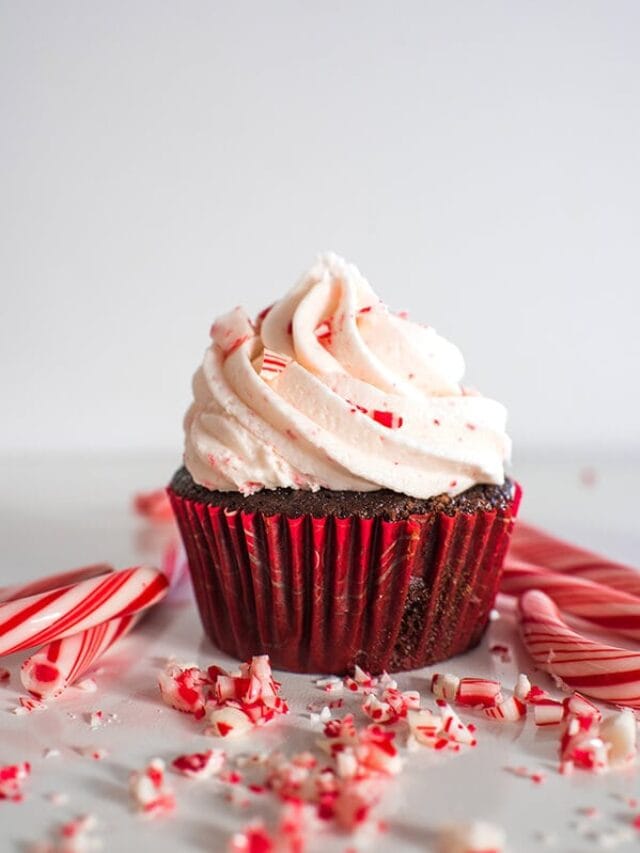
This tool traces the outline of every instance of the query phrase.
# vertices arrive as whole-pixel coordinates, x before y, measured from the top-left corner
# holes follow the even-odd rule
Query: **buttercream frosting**
[[[380,301],[358,269],[332,253],[325,253],[287,295],[252,321],[241,307],[216,320],[211,328],[211,343],[193,380],[193,401],[185,418],[185,464],[195,481],[209,489],[251,493],[263,488],[355,490],[364,491],[387,488],[421,499],[445,493],[455,495],[478,483],[502,484],[510,450],[504,405],[461,386],[465,363],[458,348],[431,329],[392,312]]]

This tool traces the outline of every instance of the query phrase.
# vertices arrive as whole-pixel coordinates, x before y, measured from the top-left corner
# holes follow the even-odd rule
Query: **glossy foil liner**
[[[454,656],[476,645],[484,632],[497,593],[502,566],[522,491],[516,484],[513,500],[507,509],[489,512],[413,515],[401,520],[274,515],[226,509],[183,498],[169,488],[169,495],[184,542],[204,630],[217,647],[241,660],[267,652],[274,667],[291,671],[344,674],[356,663],[373,673],[417,668]]]

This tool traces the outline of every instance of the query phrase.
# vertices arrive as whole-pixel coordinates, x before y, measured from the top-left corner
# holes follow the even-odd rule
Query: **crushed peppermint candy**
[[[109,752],[105,747],[86,746],[84,747],[77,747],[76,752],[82,756],[97,761],[103,760],[109,756]]]
[[[173,792],[165,780],[165,763],[159,758],[155,758],[141,771],[134,772],[130,775],[129,790],[135,806],[137,810],[151,817],[161,816],[173,812],[176,804]]]
[[[105,720],[103,711],[97,710],[92,712],[87,715],[87,721],[91,729],[94,730],[100,727],[104,724]]]
[[[211,749],[203,753],[196,753],[179,756],[173,760],[171,765],[174,770],[180,774],[189,778],[201,780],[210,778],[218,774],[223,768],[226,758],[225,753],[221,750],[215,750]]]
[[[11,675],[10,671],[4,667],[0,667],[0,683],[5,683],[9,682]]]
[[[182,666],[171,661],[159,676],[159,688],[165,703],[178,710],[192,714],[197,719],[206,718],[210,724],[206,731],[210,734],[222,737],[240,736],[280,715],[288,713],[288,704],[279,694],[280,684],[274,680],[267,655],[253,657],[249,662],[241,664],[239,672],[232,674],[213,664],[204,671],[194,665]]]
[[[29,846],[29,853],[87,853],[103,849],[102,841],[93,834],[97,826],[97,819],[91,814],[78,817],[68,821],[58,828],[52,841],[42,842]]]
[[[23,788],[24,784],[31,772],[31,766],[27,761],[22,763],[11,765],[0,766],[0,800],[6,800],[14,802],[20,802],[24,799]]]

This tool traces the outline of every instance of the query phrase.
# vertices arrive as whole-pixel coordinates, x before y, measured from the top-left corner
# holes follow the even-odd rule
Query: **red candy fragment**
[[[292,358],[269,349],[265,347],[263,352],[262,363],[260,369],[260,376],[265,379],[270,380],[286,369]]]
[[[193,779],[204,779],[209,778],[219,773],[223,766],[225,761],[225,753],[219,750],[209,750],[204,753],[196,753],[179,756],[173,760],[172,766],[178,773]]]
[[[153,521],[171,521],[174,517],[170,502],[165,489],[158,489],[151,491],[138,493],[134,496],[133,503],[134,510],[137,514]]]
[[[175,799],[172,791],[165,782],[165,765],[161,759],[155,758],[141,771],[133,772],[130,777],[129,788],[131,796],[138,810],[147,815],[154,817],[170,813],[175,809]]]
[[[23,786],[31,771],[31,766],[27,761],[19,764],[0,766],[0,800],[6,800],[14,802],[19,802],[23,800]]]
[[[257,823],[246,828],[243,832],[235,834],[232,838],[228,848],[228,853],[273,853],[275,850],[275,845],[270,835],[262,824]]]
[[[513,722],[518,721],[526,716],[526,705],[514,695],[501,702],[494,707],[487,707],[483,709],[484,716],[490,719],[506,722]]]

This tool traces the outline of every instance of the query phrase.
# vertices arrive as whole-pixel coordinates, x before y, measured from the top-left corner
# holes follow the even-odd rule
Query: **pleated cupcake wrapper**
[[[518,486],[512,503],[505,511],[419,515],[400,520],[273,515],[225,509],[186,499],[168,490],[185,546],[199,610],[206,633],[219,648],[242,661],[255,654],[268,653],[275,667],[292,671],[343,674],[356,663],[374,673],[416,668],[456,655],[479,642],[498,591],[501,568],[520,497]]]

